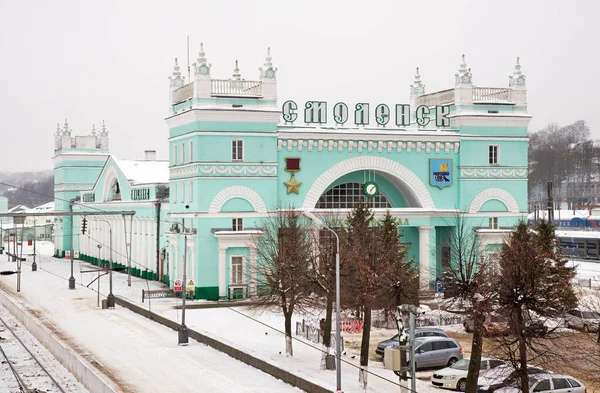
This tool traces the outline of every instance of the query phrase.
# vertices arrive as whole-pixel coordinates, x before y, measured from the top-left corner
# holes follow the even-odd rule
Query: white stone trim
[[[520,213],[519,209],[518,204],[512,195],[508,192],[502,189],[496,188],[489,188],[480,192],[473,200],[471,204],[469,209],[469,213],[475,213],[479,212],[484,203],[490,200],[496,199],[500,201],[505,204],[509,212],[516,213]]]
[[[110,188],[114,180],[119,181],[118,173],[114,166],[110,166],[105,172],[104,183],[102,186],[102,198],[100,202],[108,202],[108,197],[110,192]],[[123,185],[119,184],[121,189]],[[96,187],[93,189],[96,190]]]
[[[217,194],[213,199],[208,210],[209,213],[219,213],[224,204],[230,199],[235,198],[247,199],[258,213],[266,213],[267,210],[264,202],[260,195],[250,188],[243,186],[232,186],[224,189]]]
[[[303,210],[313,210],[319,198],[334,181],[346,174],[361,170],[368,170],[384,172],[398,179],[403,183],[407,190],[411,191],[414,197],[420,205],[420,207],[434,209],[435,206],[431,195],[422,181],[414,173],[404,166],[392,160],[386,158],[373,156],[360,156],[340,162],[321,174],[314,182],[304,199]]]

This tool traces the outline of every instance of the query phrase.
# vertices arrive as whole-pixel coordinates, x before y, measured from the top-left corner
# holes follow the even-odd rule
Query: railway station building
[[[257,79],[243,80],[236,63],[231,79],[214,79],[205,53],[201,48],[189,82],[184,79],[176,62],[170,81],[170,105],[166,119],[168,129],[169,161],[158,161],[151,151],[143,161],[119,160],[109,153],[107,128],[85,136],[71,136],[68,124],[57,130],[54,156],[56,210],[91,211],[136,210],[133,220],[116,215],[88,216],[89,235],[80,235],[81,217],[65,218],[56,230],[56,256],[66,256],[72,246],[76,258],[107,261],[109,244],[108,221],[112,228],[113,260],[119,265],[131,264],[136,275],[161,280],[173,288],[174,280],[182,278],[184,252],[187,259],[187,273],[196,299],[242,298],[257,295],[257,280],[252,275],[258,259],[251,246],[263,219],[280,206],[292,206],[317,217],[327,211],[343,220],[353,206],[361,201],[369,204],[377,218],[389,211],[401,226],[402,242],[409,246],[409,255],[418,266],[422,289],[430,289],[442,271],[448,238],[455,227],[457,214],[468,218],[481,243],[481,258],[496,258],[504,237],[519,220],[527,217],[528,124],[532,117],[527,113],[526,82],[518,58],[505,87],[479,87],[463,56],[455,76],[449,69],[447,90],[427,93],[418,70],[404,100],[394,103],[295,101],[292,96],[280,101],[277,94],[277,70],[268,52]]]

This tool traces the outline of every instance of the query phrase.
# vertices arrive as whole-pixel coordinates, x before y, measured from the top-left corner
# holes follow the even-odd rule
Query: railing
[[[416,98],[416,106],[418,107],[422,105],[425,105],[429,107],[438,105],[449,104],[454,102],[454,89],[450,89],[441,91],[433,93],[426,94]]]
[[[473,101],[510,101],[511,99],[510,89],[506,88],[500,88],[478,87],[473,87]]]
[[[173,104],[176,104],[185,101],[193,96],[193,83],[189,83],[189,84],[183,86],[173,91]]]
[[[296,335],[318,344],[323,342],[323,331],[317,327],[308,324],[303,320],[302,322],[296,321]],[[331,347],[335,349],[335,334],[332,330],[330,338]],[[340,346],[342,352],[344,349],[344,341],[342,336],[341,338]]]
[[[211,80],[211,95],[216,96],[249,96],[258,97],[262,96],[262,82],[258,81],[232,80]]]

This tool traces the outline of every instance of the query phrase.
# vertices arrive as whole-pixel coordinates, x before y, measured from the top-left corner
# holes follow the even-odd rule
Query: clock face
[[[364,194],[368,197],[374,197],[378,192],[378,187],[376,183],[373,182],[369,182],[365,184],[363,190]]]
[[[266,77],[270,79],[274,77],[274,71],[272,69],[268,69],[265,74],[266,74]]]
[[[199,73],[202,75],[207,75],[208,73],[208,67],[205,65],[201,65],[199,68]]]

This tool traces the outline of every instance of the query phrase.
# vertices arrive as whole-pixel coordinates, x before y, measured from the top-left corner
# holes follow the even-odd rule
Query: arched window
[[[111,186],[109,200],[121,200],[121,192],[119,184],[117,180],[115,180],[112,184]]]
[[[343,183],[332,188],[322,195],[319,199],[316,205],[316,209],[351,209],[360,202],[366,203],[370,208],[392,208],[392,205],[384,194],[380,192],[373,198],[367,198],[363,193],[363,183],[353,182],[351,183]]]

